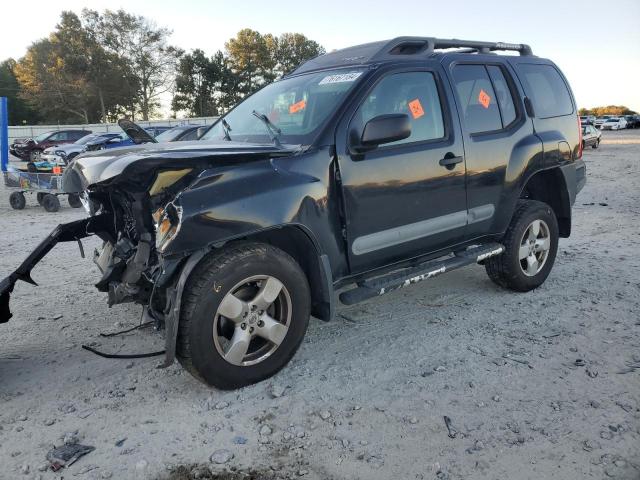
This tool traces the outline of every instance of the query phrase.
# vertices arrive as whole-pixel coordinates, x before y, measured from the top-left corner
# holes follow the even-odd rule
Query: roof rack
[[[398,37],[385,43],[376,54],[372,56],[372,60],[379,57],[386,57],[387,55],[428,54],[440,49],[460,48],[472,50],[464,50],[463,53],[470,53],[474,51],[483,54],[491,53],[495,51],[517,51],[522,56],[533,55],[532,50],[530,46],[525,44],[518,44],[499,42],[490,42],[452,39],[442,39],[431,37]]]
[[[487,42],[451,39],[440,39],[432,37],[417,37],[405,36],[386,41],[381,41],[349,47],[324,54],[309,60],[297,67],[290,75],[333,67],[361,65],[377,61],[390,60],[401,58],[408,60],[419,55],[434,55],[437,50],[457,49],[450,53],[464,53],[491,54],[497,51],[517,51],[522,56],[534,55],[529,45],[498,42]]]

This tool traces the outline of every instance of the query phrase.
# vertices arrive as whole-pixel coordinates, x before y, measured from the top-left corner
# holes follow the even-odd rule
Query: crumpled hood
[[[282,145],[278,147],[271,144],[251,144],[240,142],[215,142],[194,141],[186,142],[148,144],[84,153],[74,159],[65,170],[62,181],[63,190],[68,193],[82,192],[92,185],[110,181],[116,181],[120,178],[128,179],[135,175],[167,168],[183,168],[205,164],[209,166],[223,165],[268,158],[287,156],[301,149],[296,145]]]

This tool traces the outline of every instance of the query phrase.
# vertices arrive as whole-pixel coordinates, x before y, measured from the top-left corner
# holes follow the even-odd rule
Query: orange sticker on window
[[[481,89],[478,96],[478,102],[486,109],[488,109],[490,104],[491,98],[485,91]]]
[[[298,102],[291,105],[290,105],[289,109],[289,113],[292,114],[299,112],[305,109],[306,105],[306,100],[302,100]]]
[[[425,114],[424,110],[419,100],[419,99],[416,98],[408,103],[408,106],[413,118],[415,119],[419,118]]]

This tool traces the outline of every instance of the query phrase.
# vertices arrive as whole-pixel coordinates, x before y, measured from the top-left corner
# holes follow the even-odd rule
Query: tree
[[[0,63],[0,97],[6,97],[8,101],[8,121],[10,125],[19,125],[23,123],[35,124],[39,119],[37,113],[31,107],[20,95],[20,86],[14,72],[16,61],[12,59],[8,59]]]
[[[595,107],[590,109],[584,108],[579,108],[579,115],[592,115],[596,116],[611,115],[615,116],[628,115],[633,115],[638,113],[622,105],[618,106],[614,105],[605,106]]]
[[[46,121],[80,122],[87,123],[91,120],[92,101],[87,93],[89,89],[85,78],[77,76],[68,66],[65,60],[60,56],[57,42],[53,36],[49,39],[44,39],[36,42],[30,46],[26,54],[16,65],[14,71],[21,88],[20,96],[31,104]]]
[[[272,55],[275,66],[274,72],[277,76],[281,76],[293,70],[303,62],[325,53],[325,49],[321,45],[314,41],[309,39],[304,35],[299,33],[285,33],[275,38],[272,49]]]
[[[238,92],[242,97],[252,93],[273,80],[275,76],[273,72],[275,64],[272,52],[274,48],[274,37],[270,35],[264,36],[258,32],[250,29],[242,29],[236,36],[225,43],[229,64],[233,73],[237,76],[237,84]]]
[[[55,30],[49,37],[33,44],[15,68],[16,77],[20,83],[23,97],[36,107],[41,115],[49,121],[61,122],[86,122],[105,121],[123,106],[130,103],[131,93],[127,87],[130,75],[127,66],[118,55],[105,50],[102,46],[99,38],[83,25],[79,17],[74,12],[62,12],[60,21]]]
[[[135,105],[139,110],[144,120],[148,120],[159,105],[159,96],[172,90],[177,63],[182,53],[178,48],[168,45],[167,40],[171,32],[168,28],[158,27],[150,20],[144,17],[132,15],[123,10],[113,11],[107,9],[101,17],[96,11],[85,10],[82,15],[88,18],[93,18],[92,23],[98,31],[106,49],[122,58],[128,65],[137,88]]]
[[[207,116],[218,115],[218,108],[214,96],[216,85],[219,81],[221,73],[213,58],[208,58],[201,49],[197,49],[190,53],[185,55],[180,59],[176,79],[176,92],[172,101],[172,110],[177,111],[186,111],[193,116]]]

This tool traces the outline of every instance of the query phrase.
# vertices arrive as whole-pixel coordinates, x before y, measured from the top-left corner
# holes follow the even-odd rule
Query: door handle
[[[455,168],[456,164],[460,163],[464,160],[462,156],[455,156],[453,153],[449,152],[439,161],[439,165],[443,166],[449,170],[451,170]]]

